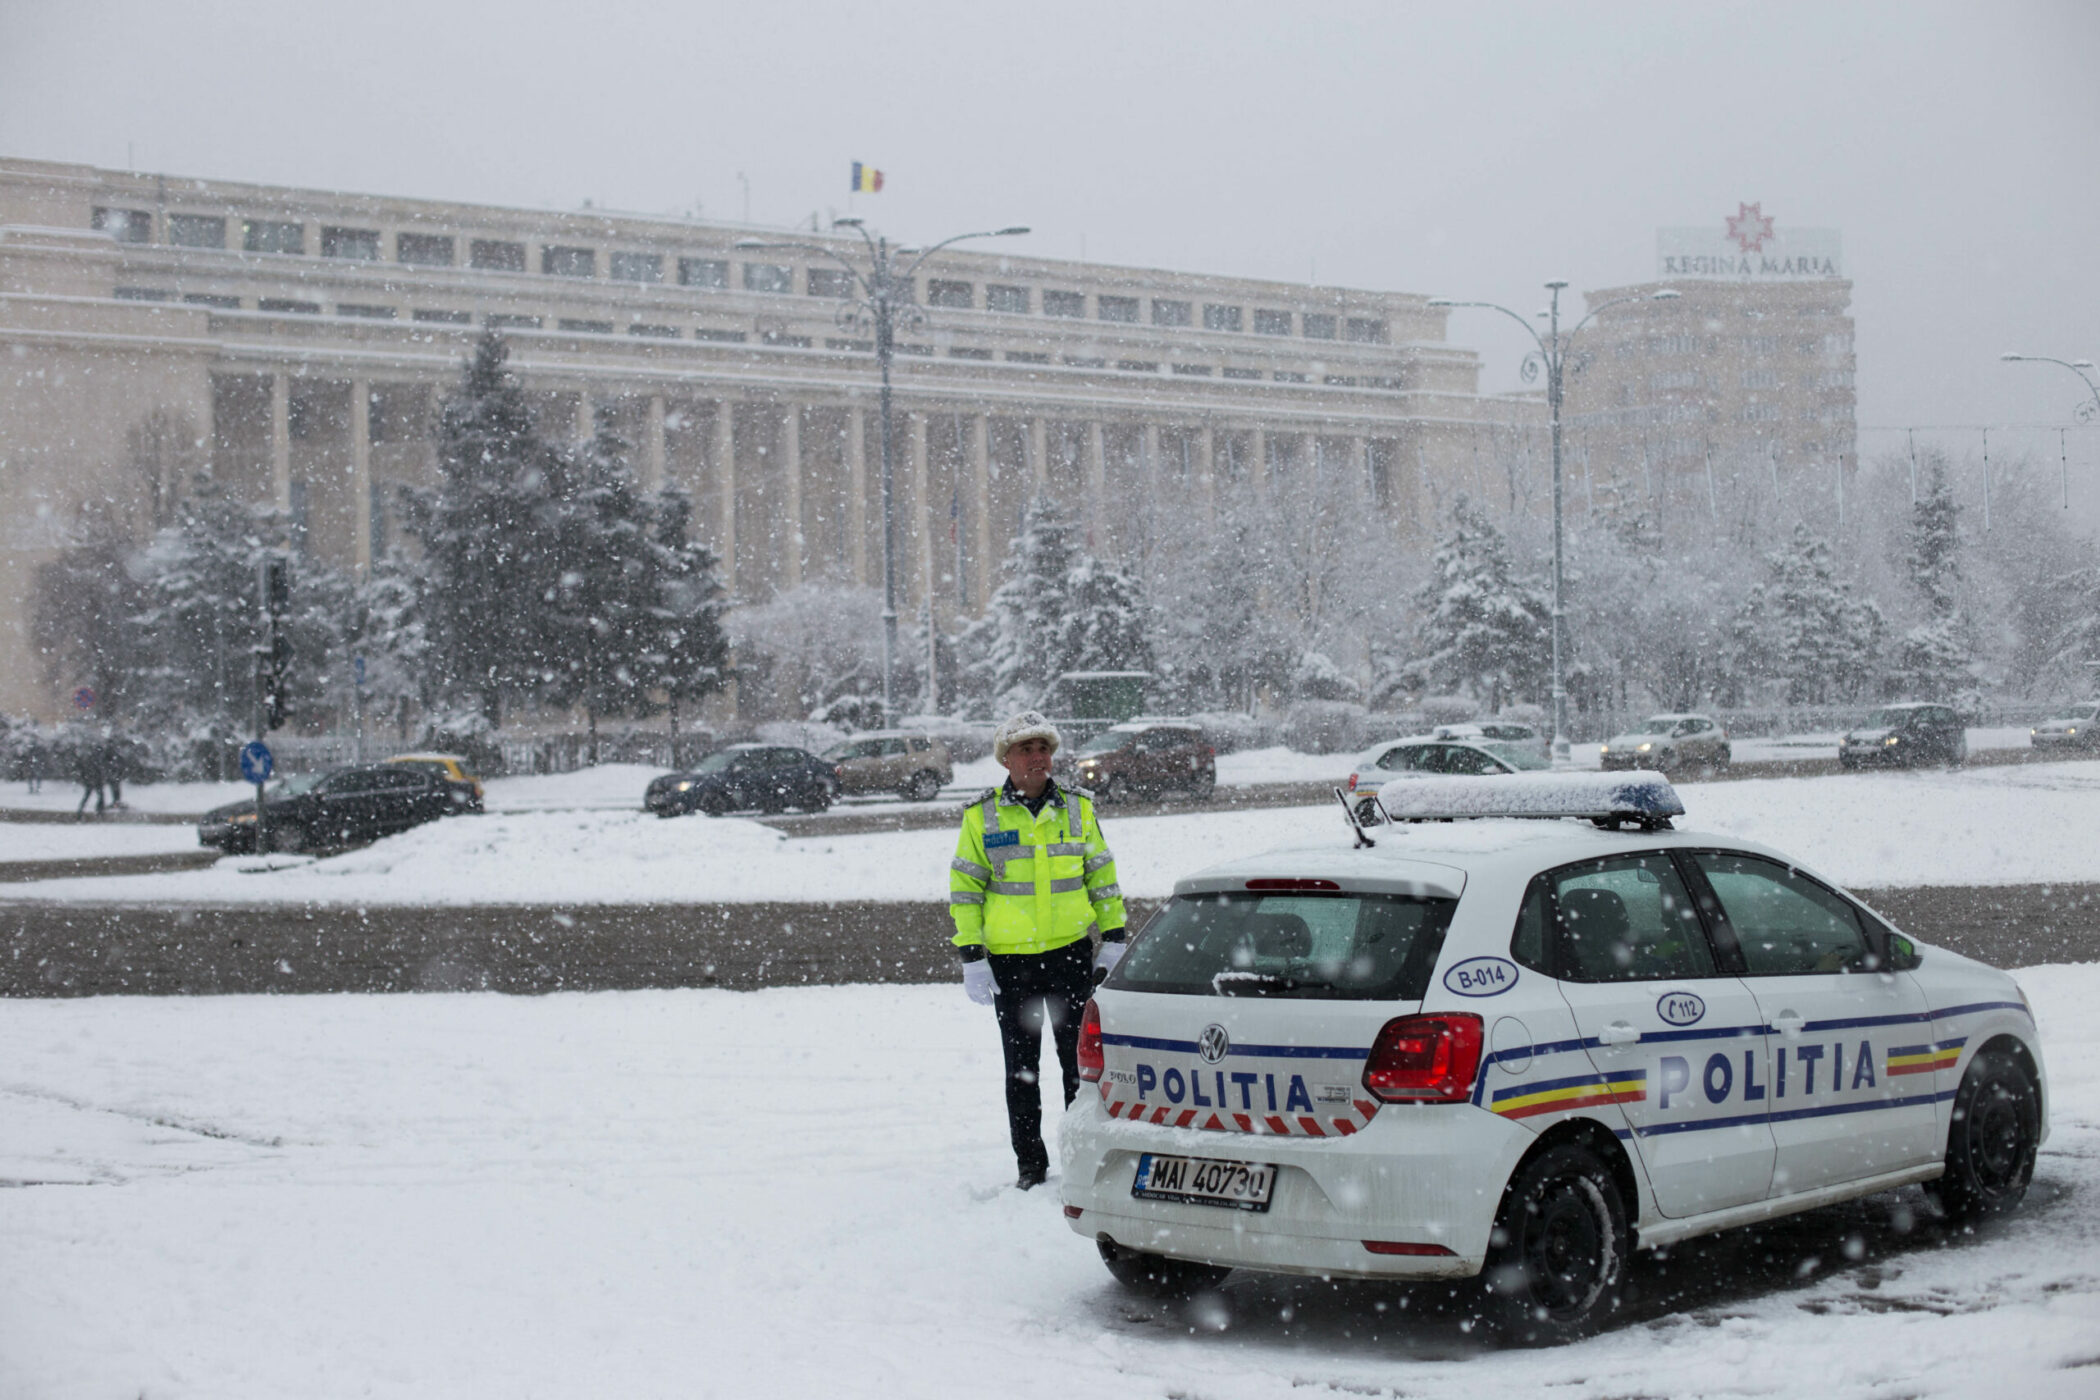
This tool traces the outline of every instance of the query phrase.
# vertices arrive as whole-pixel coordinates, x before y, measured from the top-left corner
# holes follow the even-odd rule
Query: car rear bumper
[[[2033,733],[2031,737],[2031,746],[2037,748],[2090,748],[2100,744],[2100,733],[2071,735],[2062,733]]]
[[[1673,759],[1674,755],[1637,754],[1633,753],[1609,753],[1601,756],[1600,765],[1605,771],[1658,770]]]
[[[1364,1129],[1350,1136],[1316,1139],[1185,1129],[1111,1118],[1090,1087],[1064,1118],[1061,1136],[1062,1195],[1071,1229],[1082,1235],[1169,1257],[1286,1273],[1383,1278],[1468,1277],[1481,1270],[1504,1183],[1535,1136],[1524,1127],[1469,1105],[1386,1105]],[[1137,1199],[1130,1194],[1138,1157],[1145,1152],[1275,1164],[1279,1168],[1269,1211],[1259,1213],[1222,1207]],[[1366,1242],[1441,1247],[1447,1254],[1374,1253]]]

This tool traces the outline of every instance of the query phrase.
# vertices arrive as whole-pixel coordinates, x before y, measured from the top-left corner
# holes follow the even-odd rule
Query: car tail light
[[[1483,1035],[1481,1018],[1470,1013],[1407,1016],[1388,1022],[1379,1032],[1368,1056],[1362,1080],[1367,1091],[1382,1101],[1458,1102],[1468,1098],[1479,1064]]]
[[[1245,881],[1245,888],[1251,891],[1339,891],[1341,887],[1333,880],[1314,878],[1256,878]]]
[[[1105,1067],[1101,1019],[1097,1004],[1090,999],[1085,1008],[1077,1043],[1077,1058],[1079,1077],[1087,1082],[1097,1082],[1102,1078]]]
[[[1455,1257],[1455,1251],[1443,1245],[1426,1243],[1364,1240],[1363,1244],[1367,1251],[1375,1254],[1424,1257]]]
[[[1348,791],[1352,792],[1356,790],[1358,782],[1358,775],[1353,772],[1348,776],[1347,787]]]

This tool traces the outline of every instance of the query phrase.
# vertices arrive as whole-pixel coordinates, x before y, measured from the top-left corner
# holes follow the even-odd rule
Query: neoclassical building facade
[[[693,495],[695,529],[719,554],[732,598],[748,602],[811,581],[882,583],[879,385],[868,332],[850,317],[851,280],[823,249],[865,269],[866,249],[857,233],[801,233],[588,210],[559,213],[239,184],[0,158],[0,712],[55,715],[67,682],[45,677],[29,637],[35,572],[72,538],[86,509],[105,509],[142,537],[198,470],[288,513],[300,548],[358,572],[398,533],[396,485],[433,481],[435,417],[477,335],[499,329],[544,431],[573,438],[608,423],[632,443],[644,487],[676,482]],[[991,240],[939,252],[914,277],[915,325],[900,331],[894,365],[894,504],[900,605],[950,620],[982,611],[1024,501],[1047,492],[1080,518],[1095,552],[1125,558],[1162,533],[1196,528],[1231,493],[1282,508],[1341,481],[1402,541],[1425,537],[1435,503],[1483,471],[1482,429],[1536,428],[1536,401],[1480,395],[1478,356],[1445,340],[1445,314],[1420,295],[1260,281],[1020,256]]]

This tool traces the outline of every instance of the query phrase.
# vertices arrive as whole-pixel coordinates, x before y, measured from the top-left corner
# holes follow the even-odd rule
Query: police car
[[[1126,1287],[1162,1295],[1207,1288],[1233,1268],[1384,1279],[1479,1278],[1485,1314],[1518,1342],[1569,1340],[1607,1322],[1617,1306],[1629,1252],[1923,1182],[1953,1219],[2008,1210],[2023,1197],[2046,1126],[2046,1080],[2032,1013],[2006,973],[1907,938],[1824,878],[1761,845],[1671,828],[1683,806],[1662,776],[1540,773],[1389,784],[1379,798],[1389,821],[1328,848],[1286,851],[1215,867],[1182,881],[1089,1004],[1079,1041],[1083,1088],[1060,1134],[1064,1213]]]

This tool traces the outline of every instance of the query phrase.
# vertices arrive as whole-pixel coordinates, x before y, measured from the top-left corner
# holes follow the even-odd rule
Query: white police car
[[[2046,1081],[2031,1011],[2011,977],[1965,957],[1914,943],[1832,885],[1773,850],[1669,827],[1683,806],[1659,775],[1519,774],[1388,784],[1375,846],[1286,851],[1216,867],[1181,882],[1089,1005],[1079,1048],[1085,1088],[1063,1124],[1064,1213],[1126,1286],[1163,1294],[1204,1288],[1235,1267],[1324,1276],[1482,1279],[1486,1312],[1518,1341],[1566,1340],[1606,1322],[1616,1307],[1628,1253],[1920,1181],[1959,1219],[2005,1210],[2023,1197],[2045,1129]]]

